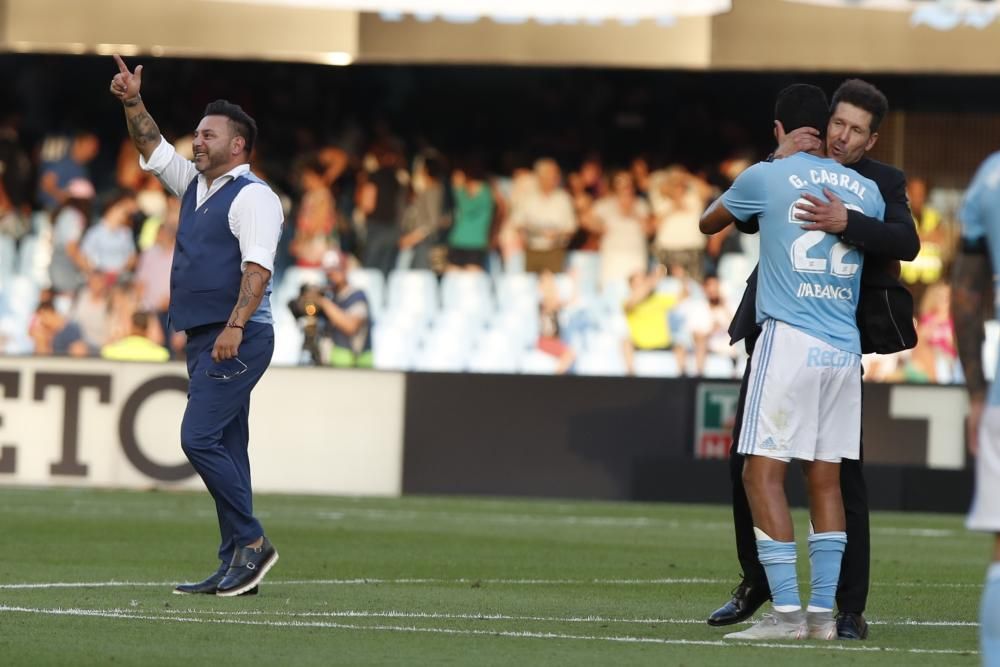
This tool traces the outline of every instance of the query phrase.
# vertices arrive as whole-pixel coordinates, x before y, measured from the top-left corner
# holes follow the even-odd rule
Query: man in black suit
[[[913,300],[898,281],[899,260],[912,260],[919,251],[919,241],[907,200],[905,176],[900,170],[864,156],[877,142],[877,128],[889,109],[885,96],[873,85],[855,78],[845,81],[833,95],[826,139],[827,155],[877,183],[886,204],[885,223],[846,209],[841,201],[827,192],[828,202],[805,194],[812,205],[802,207],[797,217],[811,222],[801,228],[840,235],[841,240],[865,252],[858,320],[864,352],[888,353],[911,347],[916,342],[912,326]],[[869,629],[863,616],[869,588],[870,541],[867,492],[862,472],[863,455],[857,461],[843,460],[841,468],[841,485],[846,517],[847,544],[837,591],[837,626],[840,639],[865,639]],[[743,407],[750,367],[747,363],[735,420],[730,460],[734,518],[738,558],[743,569],[743,579],[733,591],[731,600],[710,615],[708,623],[714,626],[730,625],[748,619],[770,596],[767,580],[757,555],[752,519],[742,479],[744,457],[735,451],[743,421]],[[759,331],[755,321],[756,272],[755,268],[729,330],[734,344],[743,339],[750,353]],[[821,147],[816,129],[802,128],[785,135],[778,125],[780,144],[773,159]],[[756,232],[753,222],[740,228],[745,232]]]

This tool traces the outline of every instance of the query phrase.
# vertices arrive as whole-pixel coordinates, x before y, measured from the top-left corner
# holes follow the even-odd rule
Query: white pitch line
[[[529,621],[560,623],[597,623],[703,625],[707,622],[703,619],[605,617],[596,615],[559,617],[481,613],[460,614],[451,613],[390,610],[382,611],[350,610],[323,612],[306,611],[296,612],[257,610],[237,610],[229,611],[194,609],[176,609],[169,612],[173,614],[219,615],[224,616],[267,616],[313,618],[396,618],[466,620]],[[897,620],[868,620],[869,625],[888,626],[963,627],[979,627],[979,622],[961,621],[922,621],[909,619]],[[111,609],[124,613],[133,613],[137,610],[123,609]]]
[[[312,579],[292,580],[268,579],[269,584],[282,585],[348,586],[353,585],[464,585],[479,584],[527,586],[538,585],[608,585],[619,586],[711,584],[731,584],[732,580],[706,578],[612,579],[517,579],[495,578],[391,578],[347,578],[343,579]],[[178,582],[144,582],[111,580],[92,582],[44,582],[0,583],[0,590],[96,588],[115,587],[173,587]],[[885,587],[954,588],[982,588],[982,583],[944,582],[872,582],[872,586]]]
[[[959,649],[909,649],[890,647],[862,646],[849,646],[838,643],[810,644],[755,643],[749,642],[728,642],[721,640],[694,640],[628,636],[575,635],[546,632],[463,629],[381,625],[355,625],[331,622],[301,621],[259,621],[228,618],[208,619],[193,617],[135,614],[103,610],[71,608],[35,608],[0,605],[0,612],[71,616],[192,623],[210,623],[236,625],[301,628],[321,628],[367,631],[443,634],[457,636],[478,636],[596,641],[645,644],[713,646],[717,647],[750,646],[763,648],[810,649],[867,652],[882,652],[947,655],[957,654],[976,655],[979,651]]]

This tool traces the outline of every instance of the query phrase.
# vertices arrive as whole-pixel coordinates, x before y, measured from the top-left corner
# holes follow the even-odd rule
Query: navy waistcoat
[[[226,322],[237,304],[242,276],[242,257],[238,240],[231,231],[229,223],[229,211],[235,197],[246,185],[261,181],[251,174],[242,174],[224,185],[201,205],[197,206],[197,176],[190,184],[182,199],[171,273],[169,317],[175,330],[185,330],[204,325]]]

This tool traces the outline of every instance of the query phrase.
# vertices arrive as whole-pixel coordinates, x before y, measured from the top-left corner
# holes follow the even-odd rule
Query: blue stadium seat
[[[498,307],[500,311],[521,308],[537,310],[539,302],[538,279],[536,274],[522,273],[507,274],[498,277],[496,287]]]
[[[709,353],[706,358],[702,376],[706,378],[717,379],[731,379],[735,377],[736,373],[736,366],[733,359],[726,356]]]
[[[524,374],[549,375],[555,374],[558,364],[558,360],[554,357],[539,350],[535,349],[527,353],[521,357],[519,371]]]
[[[523,310],[511,309],[502,311],[496,315],[491,324],[492,329],[504,332],[519,349],[527,349],[535,346],[539,336],[539,314],[537,308]]]
[[[985,322],[985,335],[983,347],[983,369],[986,379],[991,382],[994,381],[998,357],[998,346],[1000,346],[1000,321],[994,319]]]
[[[675,354],[671,351],[635,351],[633,363],[635,375],[639,377],[659,377],[672,378],[680,376],[680,369]]]
[[[567,258],[567,273],[574,274],[581,293],[588,294],[593,294],[598,291],[600,279],[600,256],[597,252],[585,251],[571,251]]]
[[[512,374],[518,372],[521,353],[520,348],[506,331],[499,329],[492,329],[484,334],[480,339],[476,349],[469,359],[468,370],[476,372],[491,373],[505,373]]]
[[[18,271],[18,256],[15,241],[9,236],[0,233],[0,288],[3,288]]]
[[[373,333],[373,361],[375,369],[390,370],[411,370],[416,352],[416,338],[411,331],[399,328],[392,328],[384,326],[375,326]]]
[[[30,277],[23,275],[18,275],[13,277],[4,290],[8,309],[13,315],[29,317],[34,311],[38,304],[40,289],[37,283]]]
[[[349,271],[348,276],[348,282],[354,287],[362,291],[368,299],[370,312],[370,319],[375,322],[380,319],[385,309],[385,280],[381,271],[373,268],[359,268]]]
[[[434,273],[428,270],[409,270],[405,271],[396,271],[390,274],[388,284],[387,311],[419,311],[431,316],[438,310],[437,282]]]
[[[747,278],[753,270],[755,262],[745,254],[737,253],[726,253],[720,257],[717,269],[717,274],[721,282],[732,284],[745,284]]]
[[[277,366],[291,366],[298,365],[302,358],[303,333],[294,317],[287,308],[272,308],[274,319],[275,345],[271,363]]]
[[[485,315],[491,313],[494,309],[494,302],[491,283],[489,275],[483,272],[473,271],[449,271],[443,276],[441,284],[441,299],[442,309]]]

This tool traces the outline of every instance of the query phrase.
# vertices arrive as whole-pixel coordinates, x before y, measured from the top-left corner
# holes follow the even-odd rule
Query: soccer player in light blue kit
[[[1000,666],[1000,380],[1000,368],[988,390],[983,368],[982,349],[985,336],[983,327],[992,280],[1000,273],[1000,151],[989,157],[980,167],[967,191],[959,215],[962,226],[962,242],[952,273],[952,310],[960,358],[965,375],[970,401],[967,437],[970,451],[976,458],[976,489],[967,523],[969,529],[994,533],[995,539],[992,563],[988,569],[980,609],[980,637],[982,664],[991,667]],[[1000,295],[997,284],[993,283],[993,294]]]
[[[746,456],[743,476],[754,523],[758,551],[772,594],[775,611],[747,630],[726,635],[734,639],[764,640],[838,637],[832,609],[846,540],[844,511],[839,482],[840,460],[858,458],[861,422],[861,345],[855,318],[863,258],[858,250],[823,231],[802,231],[797,211],[805,193],[843,201],[845,206],[882,220],[885,206],[877,184],[816,151],[755,165],[746,170],[702,217],[701,230],[714,234],[732,222],[758,216],[761,246],[756,309],[762,332],[753,355],[738,451]],[[797,582],[794,531],[784,487],[787,465],[793,458],[802,461],[808,483],[812,533],[809,537],[811,596],[806,611],[802,609]],[[798,83],[783,90],[776,100],[775,115],[787,131],[803,126],[826,128],[829,105],[822,89]]]

